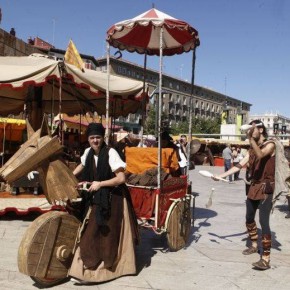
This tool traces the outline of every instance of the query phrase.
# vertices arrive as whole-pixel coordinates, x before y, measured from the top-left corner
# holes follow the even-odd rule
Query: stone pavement
[[[139,289],[185,290],[190,289],[241,289],[245,290],[258,289],[277,289],[282,290],[290,289],[290,220],[285,218],[287,211],[287,205],[283,196],[278,202],[275,210],[271,217],[271,226],[273,237],[273,247],[271,257],[271,269],[264,271],[259,271],[252,269],[251,263],[260,259],[258,254],[247,256],[242,255],[242,250],[246,247],[247,235],[245,231],[245,194],[243,181],[237,181],[233,184],[214,181],[198,174],[198,170],[208,170],[214,173],[219,173],[223,171],[222,167],[197,166],[195,170],[190,171],[190,177],[193,183],[193,191],[199,194],[196,201],[194,224],[187,248],[176,252],[167,252],[166,247],[166,238],[158,236],[147,230],[142,231],[142,243],[137,249],[137,258],[139,271],[137,275],[124,277],[103,284],[80,286],[69,281],[53,287],[53,289],[102,289],[106,290]],[[33,281],[28,277],[18,272],[17,263],[17,253],[19,244],[24,233],[33,218],[18,218],[0,217],[0,289],[19,289],[23,290],[30,289],[37,289]],[[209,209],[205,207],[212,187],[214,187],[213,204]]]

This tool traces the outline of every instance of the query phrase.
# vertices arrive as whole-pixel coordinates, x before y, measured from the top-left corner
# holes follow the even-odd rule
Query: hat
[[[98,135],[104,137],[105,133],[105,129],[101,123],[90,123],[87,128],[86,135],[87,133],[87,137],[91,136],[92,135]]]
[[[117,132],[118,133],[115,133],[117,143],[118,142],[120,141],[129,135],[128,134],[127,132]]]

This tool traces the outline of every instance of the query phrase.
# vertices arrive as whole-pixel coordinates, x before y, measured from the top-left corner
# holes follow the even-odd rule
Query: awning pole
[[[2,154],[2,168],[4,164],[5,149],[6,151],[5,147],[6,135],[6,127],[7,121],[4,121],[3,124],[4,124],[3,129],[4,130],[3,133],[3,139]]]
[[[163,29],[161,26],[160,31],[160,47],[159,68],[159,88],[158,109],[158,175],[157,179],[158,185],[157,184],[158,190],[158,191],[156,195],[155,210],[155,227],[159,226],[158,225],[158,221],[159,195],[162,190],[161,171],[162,161],[162,157],[161,136],[161,129],[162,121],[161,123],[162,117],[162,78],[163,58]]]
[[[196,48],[195,46],[193,50],[192,65],[192,69],[191,86],[191,90],[189,102],[189,124],[188,139],[187,154],[187,181],[189,184],[189,172],[190,154],[190,145],[192,138],[192,103],[194,92],[194,86],[195,70],[196,52]]]
[[[108,41],[107,43],[107,79],[106,96],[106,129],[105,140],[108,145],[109,137],[109,94],[110,72],[110,46]]]
[[[59,137],[61,145],[63,145],[64,141],[63,123],[62,116],[62,83],[62,67],[59,62],[58,68],[59,68],[60,75],[59,82]]]
[[[143,88],[143,99],[141,101],[141,128],[140,133],[141,143],[141,147],[143,147],[143,139],[144,129],[146,113],[146,105],[145,88],[145,84],[147,72],[147,52],[145,52],[144,57],[144,71]]]

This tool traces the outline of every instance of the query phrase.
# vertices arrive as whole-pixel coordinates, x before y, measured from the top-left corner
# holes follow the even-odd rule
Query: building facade
[[[269,135],[277,135],[275,134],[281,135],[286,134],[290,134],[290,118],[285,117],[277,113],[274,113],[270,112],[272,113],[258,114],[251,114],[249,117],[249,122],[253,120],[261,120],[264,124],[267,129]]]
[[[242,101],[194,84],[192,106],[192,112],[195,117],[209,119],[220,118],[223,111],[227,110],[227,124],[235,124],[237,114],[242,114],[243,118],[243,123],[247,123],[249,115],[251,104]],[[170,125],[189,120],[189,107],[191,92],[191,83],[175,77],[163,74],[162,84],[163,86],[163,99],[162,110],[168,117]],[[146,84],[148,84],[149,94],[151,97],[151,107],[156,107],[156,97],[158,93],[158,88],[159,72],[148,68],[144,73],[144,68],[138,64],[132,63],[126,60],[110,57],[110,73],[133,79],[144,81],[144,74]],[[135,127],[139,128],[140,113],[117,120],[121,123],[128,123],[137,125]],[[106,58],[98,58],[96,70],[105,71],[107,70]]]

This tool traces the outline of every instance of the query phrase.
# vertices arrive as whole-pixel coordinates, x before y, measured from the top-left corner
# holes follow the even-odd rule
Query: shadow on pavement
[[[167,252],[168,251],[168,247],[167,243],[166,236],[165,234],[159,235],[155,233],[150,229],[145,229],[141,228],[140,232],[141,236],[141,240],[140,245],[136,247],[136,251],[137,271],[137,275],[141,272],[143,268],[148,268],[151,264],[151,258],[159,251],[163,252]]]
[[[192,242],[197,243],[199,239],[201,236],[199,232],[200,228],[204,227],[208,227],[212,225],[211,224],[209,221],[209,219],[214,217],[217,216],[217,212],[209,209],[195,207],[193,210],[194,214],[193,215],[193,225],[187,246],[189,246]]]
[[[34,220],[38,217],[44,213],[34,212],[30,212],[26,214],[20,215],[13,211],[9,212],[8,212],[1,216],[0,215],[0,220],[4,220],[8,221],[13,220],[33,221]]]

